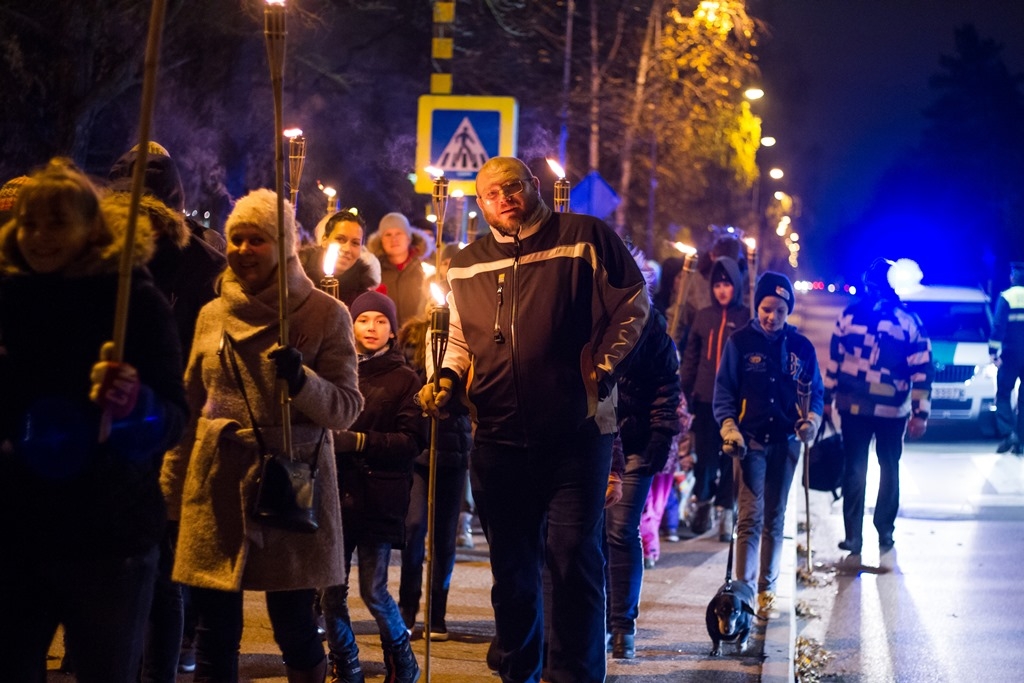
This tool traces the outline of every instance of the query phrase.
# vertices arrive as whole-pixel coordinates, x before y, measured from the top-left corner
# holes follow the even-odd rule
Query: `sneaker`
[[[643,565],[644,569],[655,569],[655,559],[650,557],[645,557],[643,561]]]
[[[757,595],[758,607],[758,615],[766,617],[771,613],[775,606],[776,600],[776,596],[774,592],[768,591],[762,591]]]
[[[894,546],[894,541],[891,535],[884,535],[879,537],[879,549],[881,553],[889,552]]]
[[[720,542],[728,543],[732,541],[733,536],[734,518],[734,514],[733,510],[730,506],[729,508],[721,508],[718,520],[718,530],[719,534],[718,538]]]
[[[695,512],[690,522],[690,527],[693,532],[699,536],[704,534],[712,528],[712,504],[710,500],[708,501],[702,501],[698,502]]]
[[[500,667],[501,661],[501,654],[498,647],[496,636],[494,636],[490,643],[485,657],[488,668],[492,671],[497,672]]]
[[[402,619],[407,631],[410,635],[415,627],[418,605],[412,608],[400,606],[399,609]]]
[[[191,647],[185,648],[183,647],[179,654],[177,669],[179,673],[193,673],[196,669],[195,649]]]
[[[675,543],[680,541],[680,537],[676,530],[671,530],[667,532],[664,538],[665,542]]]
[[[1016,454],[1019,453],[1020,443],[1016,434],[1011,434],[1000,442],[996,449],[996,453],[1001,454],[1012,451]]]
[[[431,627],[430,636],[430,640],[433,642],[443,642],[449,640],[449,634],[445,622],[439,625]]]
[[[861,554],[861,542],[848,539],[838,542],[839,549],[850,552],[853,554]]]
[[[459,532],[456,539],[457,547],[473,549],[475,545],[472,530],[472,514],[464,512],[459,515]]]

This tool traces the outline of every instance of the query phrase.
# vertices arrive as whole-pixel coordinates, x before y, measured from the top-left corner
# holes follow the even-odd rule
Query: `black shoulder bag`
[[[235,356],[234,340],[225,332],[224,337],[229,347],[229,356],[234,376],[244,399],[261,456],[261,470],[257,486],[257,492],[251,511],[252,516],[262,524],[292,531],[314,532],[318,529],[316,479],[319,455],[326,437],[326,428],[322,429],[321,434],[312,463],[307,463],[286,455],[273,453],[268,449],[254,416]]]
[[[829,417],[822,422],[815,439],[809,450],[809,487],[814,490],[831,492],[834,500],[839,500],[844,472],[844,453],[842,436]],[[832,435],[826,435],[827,429],[832,431]]]

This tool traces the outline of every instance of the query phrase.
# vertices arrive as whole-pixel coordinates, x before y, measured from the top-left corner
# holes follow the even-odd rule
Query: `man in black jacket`
[[[450,342],[440,375],[441,390],[436,396],[431,382],[419,394],[424,411],[434,414],[450,399],[452,386],[473,374],[467,390],[476,421],[475,444],[470,458],[473,493],[490,548],[499,671],[503,681],[536,681],[540,678],[545,627],[542,606],[541,567],[546,563],[552,577],[547,672],[551,683],[587,683],[605,678],[604,561],[601,549],[603,504],[616,422],[612,394],[620,365],[636,344],[648,315],[649,302],[641,273],[621,239],[604,222],[589,216],[551,212],[539,196],[539,181],[522,161],[500,156],[485,162],[476,179],[479,207],[492,231],[456,254],[449,270],[451,318]]]

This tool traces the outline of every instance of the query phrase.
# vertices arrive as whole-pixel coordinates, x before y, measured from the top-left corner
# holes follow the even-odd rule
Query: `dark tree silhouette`
[[[1024,258],[1024,217],[1024,101],[1020,87],[1022,76],[1010,74],[1001,58],[1002,45],[980,38],[972,25],[955,30],[955,54],[940,57],[940,71],[929,80],[936,99],[924,112],[927,123],[919,144],[884,174],[872,203],[860,222],[844,231],[856,248],[841,251],[849,274],[860,272],[872,256],[907,257],[920,261],[927,282],[977,284],[998,287],[1004,284],[1008,261]]]

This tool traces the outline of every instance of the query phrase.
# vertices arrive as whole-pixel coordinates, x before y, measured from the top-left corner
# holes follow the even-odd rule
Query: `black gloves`
[[[275,362],[277,378],[285,380],[288,386],[289,396],[295,396],[301,390],[305,383],[306,377],[303,367],[303,360],[301,352],[295,348],[288,345],[274,350],[267,355]]]

